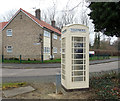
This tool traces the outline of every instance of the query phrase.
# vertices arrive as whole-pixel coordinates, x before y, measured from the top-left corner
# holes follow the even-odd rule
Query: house
[[[57,29],[55,27],[55,21],[52,21],[52,25],[48,24],[45,22],[41,20],[41,13],[40,9],[37,9],[35,12],[35,16],[34,16],[21,8],[16,12],[16,13],[8,22],[4,22],[0,23],[0,29],[2,33],[2,53],[4,56],[4,58],[19,58],[21,54],[23,60],[24,59],[31,59],[40,60],[41,58],[41,56],[44,60],[48,60],[51,58],[60,58],[61,44],[61,32]]]

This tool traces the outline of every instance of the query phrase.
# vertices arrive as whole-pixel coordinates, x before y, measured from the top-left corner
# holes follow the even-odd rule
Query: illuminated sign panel
[[[86,30],[84,29],[80,29],[70,28],[70,31],[73,32],[86,32]]]

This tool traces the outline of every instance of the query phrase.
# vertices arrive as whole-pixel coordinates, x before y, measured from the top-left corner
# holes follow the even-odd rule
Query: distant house
[[[40,9],[37,9],[35,12],[36,17],[21,8],[16,12],[16,13],[8,22],[4,22],[0,23],[0,29],[2,33],[2,54],[3,54],[5,58],[9,58],[13,57],[15,58],[19,58],[20,55],[22,55],[22,59],[34,59],[38,60],[40,59],[42,54],[43,54],[43,59],[46,60],[47,60],[51,58],[60,58],[61,44],[61,32],[57,29],[55,27],[55,21],[52,21],[52,25],[48,24],[45,22],[41,20],[41,13]]]

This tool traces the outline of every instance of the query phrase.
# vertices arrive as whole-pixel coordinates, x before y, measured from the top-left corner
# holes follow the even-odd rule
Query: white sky
[[[60,11],[64,8],[65,8],[65,6],[68,2],[68,0],[1,0],[0,3],[1,4],[0,7],[0,22],[3,20],[1,16],[1,15],[5,15],[7,11],[8,12],[10,10],[16,9],[17,10],[21,8],[22,8],[27,11],[31,13],[32,14],[34,14],[35,9],[33,9],[34,7],[42,9],[41,10],[41,11],[46,9],[47,8],[54,3],[51,2],[55,1],[59,2],[57,4],[57,10]],[[72,8],[77,5],[80,1],[83,2],[83,0],[70,0],[69,7],[68,7],[69,9]],[[90,28],[91,26],[90,31],[90,42],[93,43],[94,41],[94,28],[91,24]],[[114,37],[113,37],[111,41],[112,41],[112,42],[118,38]]]
[[[32,8],[34,7],[42,9],[41,10],[46,8],[50,6],[51,4],[52,6],[52,0],[1,0],[0,3],[1,4],[0,7],[0,15],[3,14],[5,14],[5,12],[9,11],[9,10],[22,8],[29,12],[32,12],[34,10]],[[63,0],[58,0],[59,1],[57,7],[58,5],[58,9],[60,10],[65,6],[68,1],[69,0],[64,0],[64,3]],[[70,0],[71,3],[70,6],[73,7],[77,4],[78,4],[79,1],[83,1],[81,0]],[[57,0],[55,0],[53,0],[55,1]]]

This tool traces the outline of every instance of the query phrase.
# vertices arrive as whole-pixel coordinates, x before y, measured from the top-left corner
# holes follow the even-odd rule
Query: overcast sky
[[[53,1],[57,2],[57,10],[58,12],[62,10],[63,10],[68,2],[69,1],[69,6],[68,8],[70,9],[77,5],[80,1],[83,2],[83,0],[2,0],[0,2],[1,3],[0,8],[0,15],[5,15],[6,15],[7,11],[8,13],[9,11],[15,9],[13,10],[17,10],[21,8],[22,8],[27,11],[33,14],[34,16],[35,9],[32,8],[40,8],[41,10],[41,11],[46,9],[47,8],[54,3],[53,2]],[[90,40],[92,44],[94,40],[94,28],[92,24],[90,27]],[[117,39],[116,38],[115,36],[113,39],[112,37],[112,42]],[[3,18],[0,16],[0,21],[3,21]]]
[[[62,10],[65,6],[67,4],[68,0],[2,0],[0,3],[1,3],[0,8],[0,15],[3,14],[5,14],[5,12],[9,11],[9,10],[22,8],[29,12],[33,12],[35,10],[32,8],[37,7],[35,8],[40,8],[42,10],[48,7],[54,3],[51,2],[55,1],[56,2],[57,1],[58,2],[57,7],[58,10]],[[82,0],[70,0],[70,2],[69,6],[72,8],[73,7],[81,1],[82,3]]]

